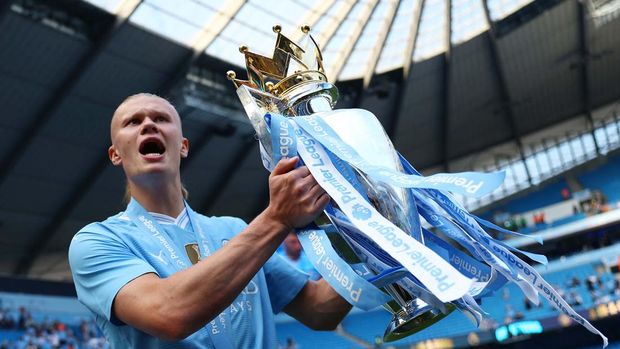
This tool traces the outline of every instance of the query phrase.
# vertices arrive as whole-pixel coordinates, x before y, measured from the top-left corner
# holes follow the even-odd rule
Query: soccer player
[[[282,159],[269,176],[270,201],[267,208],[248,224],[235,217],[207,217],[193,211],[185,199],[180,178],[180,161],[189,155],[189,142],[183,137],[180,117],[173,106],[166,100],[151,94],[138,94],[128,98],[116,109],[111,122],[111,145],[108,152],[112,163],[123,168],[131,198],[126,210],[101,222],[90,223],[76,234],[69,249],[69,259],[79,300],[93,312],[97,323],[114,348],[272,348],[277,346],[273,315],[283,310],[312,329],[333,329],[351,308],[324,280],[312,281],[274,252],[290,231],[310,223],[325,207],[330,199],[304,166],[296,167],[299,158]]]

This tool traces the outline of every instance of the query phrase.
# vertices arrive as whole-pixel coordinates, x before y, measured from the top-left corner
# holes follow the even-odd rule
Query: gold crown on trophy
[[[320,49],[310,34],[310,26],[302,26],[301,30],[305,35],[299,44],[281,34],[281,26],[276,25],[271,29],[278,34],[272,58],[250,52],[247,46],[241,46],[239,50],[245,57],[248,80],[237,79],[234,71],[228,71],[226,76],[238,87],[244,85],[266,92],[278,97],[283,96],[296,87],[310,83],[327,82],[327,78],[324,71]]]

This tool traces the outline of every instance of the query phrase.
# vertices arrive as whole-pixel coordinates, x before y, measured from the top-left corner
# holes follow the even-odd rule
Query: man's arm
[[[309,281],[299,293],[284,309],[285,312],[310,328],[316,330],[333,330],[342,320],[351,309],[353,307],[347,302],[323,279],[316,281]]]
[[[145,274],[133,280],[121,288],[114,300],[113,311],[117,318],[127,324],[158,337],[175,340],[184,338],[205,325],[225,309],[237,296],[274,252],[287,234],[295,227],[304,226],[313,220],[323,209],[330,199],[316,182],[306,167],[294,168],[299,159],[293,158],[280,161],[270,176],[269,182],[270,192],[270,202],[268,208],[249,224],[246,229],[215,253],[189,268],[163,279],[154,274]]]

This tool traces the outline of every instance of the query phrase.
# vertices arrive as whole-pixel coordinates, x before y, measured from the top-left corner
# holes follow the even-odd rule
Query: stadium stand
[[[0,277],[0,349],[18,349],[31,348],[52,349],[56,348],[69,349],[85,348],[92,349],[107,349],[107,342],[95,324],[91,314],[75,297],[75,291],[72,284],[67,283],[5,277]]]
[[[531,211],[540,210],[540,209],[563,201],[564,199],[561,195],[561,190],[568,187],[566,180],[561,179],[556,182],[543,187],[536,191],[531,193],[524,197],[512,200],[505,204],[494,208],[493,210],[496,210],[508,212],[515,214],[522,214]],[[487,216],[483,214],[482,216]]]
[[[52,315],[42,312],[30,312],[27,308],[22,307],[16,310],[9,308],[2,309],[2,315],[15,319],[14,323],[0,330],[0,348],[5,349],[75,349],[79,348],[98,349],[108,349],[109,345],[95,324],[90,318],[90,314],[84,314],[81,321],[75,322],[65,322]]]
[[[498,205],[493,205],[480,215],[492,220],[497,224],[524,233],[533,233],[579,221],[591,215],[606,212],[617,207],[620,189],[620,180],[616,174],[620,167],[620,157],[614,156],[608,158],[605,163],[592,169],[573,172],[566,176],[572,176],[571,185],[563,177],[555,182],[542,186],[522,197],[518,197]],[[542,221],[536,222],[538,215]],[[510,238],[501,234],[499,236],[505,238]],[[569,190],[571,186],[575,189]]]
[[[291,321],[283,323],[277,323],[277,332],[279,343],[283,346],[287,341],[287,339],[292,338],[296,343],[298,348],[349,348],[354,347],[358,344],[339,335],[335,332],[327,332],[313,331],[295,321]]]
[[[620,171],[620,157],[617,156],[608,158],[607,163],[594,170],[590,171],[578,176],[579,181],[581,182],[584,188],[590,188],[594,190],[599,190],[605,194],[609,203],[616,207],[620,199],[620,181],[619,177]]]

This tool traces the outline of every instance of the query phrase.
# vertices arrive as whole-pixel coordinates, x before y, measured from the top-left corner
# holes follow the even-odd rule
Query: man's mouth
[[[140,144],[139,152],[143,155],[162,155],[165,151],[166,150],[164,144],[158,139],[147,139]]]

